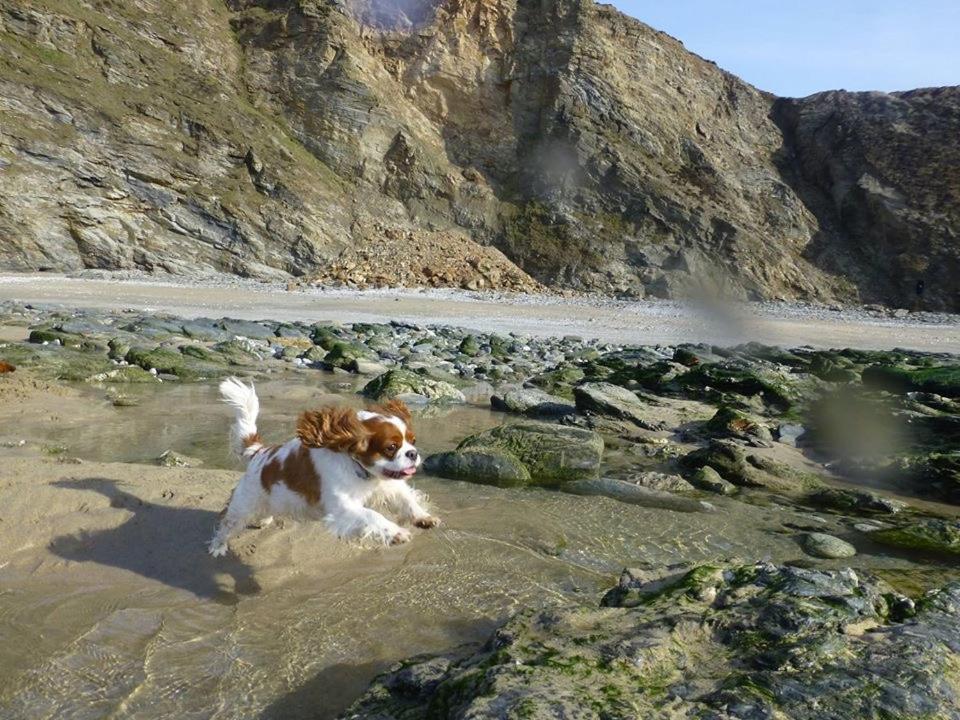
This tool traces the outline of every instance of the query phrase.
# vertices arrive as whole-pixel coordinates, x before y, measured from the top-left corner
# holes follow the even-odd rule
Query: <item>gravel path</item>
[[[241,319],[373,321],[395,320],[456,325],[484,331],[515,332],[540,336],[577,335],[619,343],[644,344],[691,342],[709,342],[728,345],[750,340],[786,346],[855,347],[870,349],[910,348],[920,350],[960,353],[960,316],[923,314],[892,318],[858,308],[836,311],[820,306],[780,303],[722,306],[716,304],[695,306],[663,301],[628,302],[587,298],[566,299],[547,296],[517,296],[450,290],[374,290],[314,289],[287,291],[283,286],[220,277],[208,279],[160,281],[136,276],[132,279],[67,277],[60,275],[9,275],[0,275],[0,299],[92,309],[130,308],[169,312],[188,317],[233,317]]]

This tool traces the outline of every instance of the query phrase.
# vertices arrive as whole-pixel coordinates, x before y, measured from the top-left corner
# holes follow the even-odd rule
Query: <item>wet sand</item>
[[[82,279],[45,275],[0,275],[0,299],[98,309],[130,308],[169,312],[188,317],[222,317],[307,321],[382,322],[392,320],[461,326],[482,331],[515,332],[537,336],[575,335],[626,344],[672,344],[682,342],[708,342],[725,345],[754,341],[785,346],[854,347],[865,349],[891,349],[897,347],[919,350],[960,353],[960,322],[929,324],[906,319],[873,319],[856,312],[834,313],[822,309],[765,305],[695,308],[657,301],[627,302],[590,299],[566,299],[543,296],[493,296],[460,291],[371,290],[286,290],[278,286],[242,281],[178,283]]]

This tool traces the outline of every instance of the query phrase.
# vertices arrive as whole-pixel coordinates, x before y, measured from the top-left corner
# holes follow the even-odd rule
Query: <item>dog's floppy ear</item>
[[[366,450],[370,433],[358,418],[356,410],[344,407],[330,407],[314,411],[307,411],[301,414],[297,423],[297,436],[305,446],[315,448],[326,448],[338,452],[361,453]]]
[[[385,402],[372,407],[371,411],[384,415],[397,417],[409,426],[413,417],[408,407],[403,401],[396,399],[390,399]]]

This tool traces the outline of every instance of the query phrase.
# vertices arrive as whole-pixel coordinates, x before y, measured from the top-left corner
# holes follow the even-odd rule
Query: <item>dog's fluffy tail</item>
[[[223,401],[235,409],[235,420],[231,433],[232,445],[236,453],[245,459],[249,459],[264,447],[257,430],[256,422],[259,412],[259,400],[253,385],[247,385],[235,378],[231,377],[223,381],[219,387]]]

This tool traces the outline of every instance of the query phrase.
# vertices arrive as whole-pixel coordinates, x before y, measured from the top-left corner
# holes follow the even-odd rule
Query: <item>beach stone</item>
[[[588,430],[528,420],[512,424],[503,425],[466,437],[453,452],[485,452],[492,449],[513,456],[527,469],[530,484],[556,487],[573,480],[595,477],[599,471],[603,448],[603,439],[597,434]],[[485,482],[477,477],[476,482]]]
[[[181,326],[181,331],[183,335],[194,340],[216,342],[227,340],[231,338],[231,334],[222,328],[215,319],[196,319],[182,322]]]
[[[322,362],[327,369],[338,368],[348,371],[352,363],[359,360],[366,360],[375,361],[377,358],[375,354],[363,345],[359,343],[340,341],[336,341],[330,345],[327,353]]]
[[[220,327],[230,335],[267,341],[271,340],[276,337],[276,327],[274,324],[262,323],[252,321],[231,319],[224,319],[219,322]]]
[[[124,360],[130,349],[130,344],[126,339],[115,337],[108,340],[108,358],[119,360]]]
[[[754,437],[763,440],[771,440],[772,436],[768,428],[767,428],[754,418],[739,410],[728,406],[722,406],[716,412],[705,424],[705,429],[711,433],[723,436],[746,437]]]
[[[717,471],[708,465],[704,465],[698,469],[690,476],[689,481],[695,488],[705,491],[725,495],[734,495],[737,491],[737,487],[733,484],[723,479]]]
[[[845,512],[862,512],[886,514],[896,514],[907,506],[902,502],[883,497],[875,493],[868,491],[824,487],[813,492],[807,497],[807,501],[815,506],[828,508]]]
[[[388,368],[380,362],[358,358],[350,362],[347,369],[352,372],[363,375],[378,375],[384,373]]]
[[[505,487],[523,486],[531,483],[531,475],[526,466],[513,454],[496,448],[475,447],[467,449],[440,453],[429,456],[425,461],[423,468],[426,473],[447,479],[458,480]]]
[[[747,463],[745,451],[739,446],[729,441],[713,439],[706,447],[695,450],[680,459],[680,466],[691,471],[695,471],[705,466],[710,467],[724,479],[738,486],[757,486],[761,485],[757,477],[757,472]]]
[[[706,503],[631,482],[610,478],[591,478],[566,482],[560,488],[565,492],[578,495],[607,497],[625,503],[680,512],[705,512],[713,510],[712,506]]]
[[[449,402],[462,403],[466,401],[464,394],[452,384],[401,368],[396,368],[388,371],[368,382],[360,392],[365,396],[374,400],[379,400],[408,395],[418,395],[426,397],[432,402]]]
[[[480,352],[480,346],[475,335],[468,335],[464,337],[459,346],[459,351],[465,355],[472,357],[477,356]]]
[[[555,396],[536,388],[521,388],[506,392],[503,396],[491,396],[491,405],[493,409],[503,411],[534,416],[561,416],[575,413],[575,406],[562,398]]]
[[[802,539],[802,547],[807,554],[820,558],[833,559],[852,557],[857,553],[853,545],[831,535],[823,533],[809,533]]]
[[[140,367],[135,365],[125,365],[90,376],[86,381],[96,383],[136,384],[145,383],[155,383],[160,382],[156,376]]]
[[[662,424],[652,419],[651,407],[639,399],[636,394],[625,388],[605,382],[588,383],[572,388],[577,411],[582,414],[597,414],[626,420],[648,430],[662,430]]]

